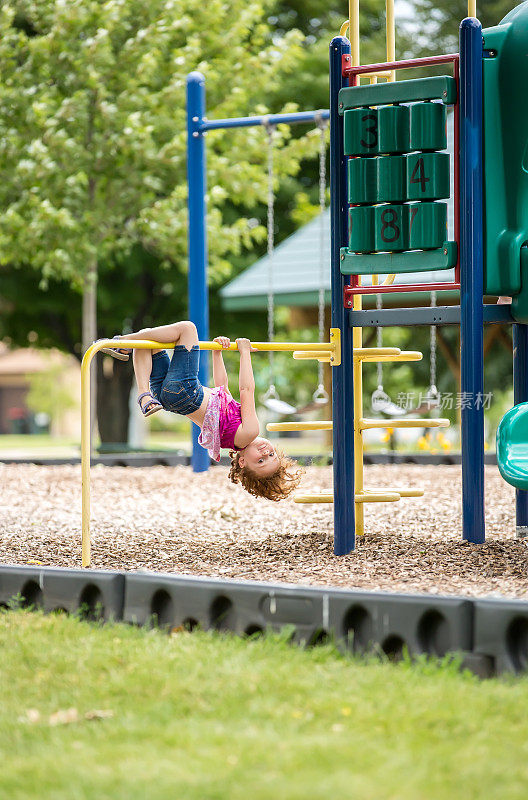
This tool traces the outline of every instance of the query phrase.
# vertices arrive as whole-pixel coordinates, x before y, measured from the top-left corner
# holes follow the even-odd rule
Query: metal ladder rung
[[[328,354],[315,351],[293,351],[293,358],[297,360],[305,360],[314,359],[321,362],[326,363],[330,363],[331,358],[330,354]]]
[[[331,421],[314,421],[310,422],[284,422],[268,423],[266,427],[267,431],[299,431],[322,430],[332,430],[333,425]]]
[[[367,493],[373,492],[374,493],[380,493],[384,492],[391,493],[398,493],[402,498],[423,497],[425,492],[423,489],[399,488],[390,487],[388,488],[367,489],[363,490]]]
[[[396,356],[400,356],[402,352],[400,348],[394,347],[361,347],[353,349],[353,356],[355,361],[362,361],[367,359],[375,361],[380,357],[386,357],[388,358]]]
[[[403,351],[399,354],[391,356],[382,355],[377,357],[371,356],[367,356],[362,359],[364,363],[374,363],[397,362],[421,361],[424,355],[418,351]]]
[[[427,428],[448,427],[450,423],[448,419],[442,418],[434,419],[422,418],[414,418],[387,420],[383,420],[368,418],[363,418],[358,421],[360,430],[373,429],[398,428]]]
[[[355,503],[381,502],[396,502],[403,498],[421,497],[425,494],[423,489],[409,489],[384,488],[380,489],[367,489],[362,492],[355,495]],[[315,503],[332,503],[334,499],[333,494],[325,493],[313,494],[301,494],[293,496],[294,502],[302,504]]]

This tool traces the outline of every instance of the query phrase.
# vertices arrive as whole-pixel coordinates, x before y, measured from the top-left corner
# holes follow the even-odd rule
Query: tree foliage
[[[409,55],[420,56],[425,55],[458,52],[458,38],[460,21],[468,16],[468,7],[467,0],[414,0],[412,7],[412,16],[402,28],[408,31],[402,37],[402,45]],[[477,0],[477,16],[484,28],[497,25],[516,4],[510,0]]]
[[[0,9],[0,60],[3,78],[0,87],[0,263],[2,267],[2,301],[6,314],[1,332],[17,339],[21,331],[19,284],[29,290],[28,305],[54,307],[42,339],[70,350],[79,350],[80,318],[72,320],[69,311],[88,271],[96,263],[99,274],[100,335],[185,315],[187,245],[185,76],[195,68],[203,72],[207,82],[207,108],[213,118],[269,111],[262,99],[293,70],[301,54],[303,35],[296,30],[274,35],[265,18],[274,3],[238,0],[203,3],[198,0],[107,0],[10,0]],[[263,237],[264,226],[248,224],[247,213],[266,197],[265,132],[253,128],[212,133],[208,140],[208,237],[211,284],[216,286],[230,276],[230,259]],[[318,142],[313,135],[293,140],[286,126],[277,131],[276,175],[296,175],[301,159],[314,152]],[[54,293],[35,295],[35,284]],[[63,312],[56,307],[59,296],[64,301]]]

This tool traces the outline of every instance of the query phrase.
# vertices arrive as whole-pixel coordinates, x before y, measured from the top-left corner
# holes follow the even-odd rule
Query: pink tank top
[[[232,398],[230,394],[220,387],[220,392],[221,400],[219,422],[220,444],[222,448],[237,449],[234,442],[236,432],[242,423],[241,410],[241,404]]]
[[[238,449],[234,443],[235,435],[242,422],[240,403],[234,400],[228,391],[221,387],[215,387],[211,392],[202,427],[198,440],[201,445],[208,450],[211,457],[216,461],[220,461],[220,448]]]

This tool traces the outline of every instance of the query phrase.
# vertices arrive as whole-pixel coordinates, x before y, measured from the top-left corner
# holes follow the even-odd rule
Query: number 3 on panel
[[[377,149],[378,143],[378,132],[377,115],[373,113],[364,114],[361,119],[363,124],[363,137],[360,141],[361,146],[369,150]]]

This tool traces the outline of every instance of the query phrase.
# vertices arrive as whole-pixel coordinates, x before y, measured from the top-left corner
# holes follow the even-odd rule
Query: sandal
[[[163,409],[163,407],[155,397],[149,392],[146,392],[141,394],[138,398],[138,403],[144,416],[146,417],[151,415]],[[141,404],[141,400],[145,397],[149,397],[152,398],[143,405]]]
[[[128,361],[129,357],[132,352],[132,349],[126,348],[115,348],[104,347],[106,348],[101,348],[101,352],[105,353],[119,360]],[[123,337],[117,335],[112,338],[118,340]]]

